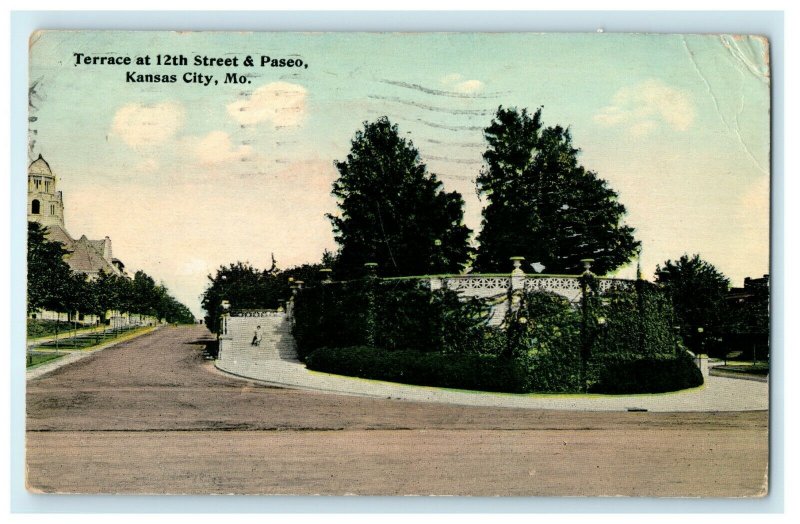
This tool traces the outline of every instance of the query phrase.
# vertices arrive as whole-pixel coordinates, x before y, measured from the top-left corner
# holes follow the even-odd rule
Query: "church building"
[[[62,192],[57,190],[57,179],[47,162],[40,156],[30,164],[28,171],[28,206],[27,217],[28,221],[39,223],[47,228],[47,236],[49,240],[61,242],[70,253],[64,258],[73,271],[84,274],[91,279],[97,278],[101,270],[107,274],[124,275],[124,263],[113,257],[111,240],[108,236],[99,240],[90,240],[84,235],[77,239],[73,238],[66,230],[64,224],[64,206]]]

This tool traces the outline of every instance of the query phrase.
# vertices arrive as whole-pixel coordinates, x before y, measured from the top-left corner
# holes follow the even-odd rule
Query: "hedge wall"
[[[491,356],[472,354],[461,354],[457,355],[406,350],[389,351],[370,347],[349,347],[345,348],[320,348],[309,355],[306,359],[306,364],[309,369],[344,375],[418,385],[501,392],[525,392],[524,372],[515,360]]]
[[[344,283],[332,283],[303,291],[296,297],[293,329],[300,356],[310,368],[347,375],[425,385],[510,392],[579,392],[585,390],[609,393],[651,393],[677,390],[702,384],[702,377],[671,328],[672,311],[669,303],[657,288],[641,281],[627,288],[598,293],[595,281],[590,284],[585,326],[583,304],[574,304],[559,295],[539,291],[516,294],[517,308],[506,317],[503,329],[487,327],[488,304],[478,299],[460,300],[455,291],[431,290],[417,280],[366,279]],[[587,348],[586,383],[581,382],[582,349]]]
[[[301,359],[320,347],[348,347],[369,345],[389,350],[403,349],[422,352],[467,353],[483,354],[493,344],[488,341],[491,330],[485,325],[489,306],[477,299],[462,301],[454,291],[442,290],[432,291],[418,280],[391,280],[365,279],[341,283],[329,283],[316,288],[303,290],[295,299],[293,332]]]
[[[348,347],[344,348],[320,348],[306,357],[306,364],[309,369],[343,375],[417,385],[513,393],[544,392],[578,393],[582,391],[578,376],[577,367],[565,365],[566,360],[537,357],[527,358],[510,358],[472,354],[451,355],[403,350],[390,351],[369,347]],[[595,361],[590,368],[593,383],[589,388],[590,392],[612,394],[655,393],[674,391],[702,385],[703,379],[698,369],[688,356],[678,357],[606,360],[602,362]]]
[[[684,352],[680,356],[657,357],[649,357],[629,359],[619,358],[608,358],[593,362],[592,384],[588,387],[590,392],[612,394],[657,393],[674,391],[701,386],[704,381],[702,374],[688,353]]]

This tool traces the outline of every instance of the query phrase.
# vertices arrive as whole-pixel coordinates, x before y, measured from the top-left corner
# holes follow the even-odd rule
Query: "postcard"
[[[30,35],[27,215],[26,487],[35,494],[156,494],[763,497],[769,493],[770,44],[762,36],[586,33],[288,33],[40,30]]]

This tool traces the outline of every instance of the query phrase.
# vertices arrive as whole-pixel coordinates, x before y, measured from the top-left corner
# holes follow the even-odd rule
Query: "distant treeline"
[[[96,279],[90,279],[84,274],[72,271],[64,258],[70,252],[59,242],[51,241],[46,238],[46,229],[38,223],[28,221],[28,249],[27,253],[28,273],[28,287],[27,306],[28,312],[46,310],[73,315],[77,313],[95,315],[103,319],[108,311],[151,316],[173,323],[193,323],[195,318],[189,309],[170,295],[167,288],[142,271],[137,271],[133,278],[101,272]]]

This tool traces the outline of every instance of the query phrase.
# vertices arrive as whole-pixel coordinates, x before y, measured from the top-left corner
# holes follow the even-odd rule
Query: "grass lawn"
[[[730,372],[762,376],[767,376],[769,373],[769,364],[764,362],[756,362],[755,364],[751,362],[736,362],[728,361],[727,365],[715,366],[714,369]]]
[[[64,338],[59,338],[59,340],[52,340],[36,344],[32,349],[63,350],[79,350],[88,349],[103,343],[123,337],[135,334],[143,329],[150,329],[147,327],[131,326],[114,330],[99,331],[73,335],[65,334]]]
[[[35,319],[27,319],[27,339],[33,339],[58,335],[68,336],[75,331],[75,324],[71,322]],[[83,330],[92,328],[95,326],[86,326],[78,324],[78,334]]]
[[[26,367],[30,367],[49,361],[65,356],[63,354],[53,353],[36,353],[34,354],[28,354],[27,357]]]

